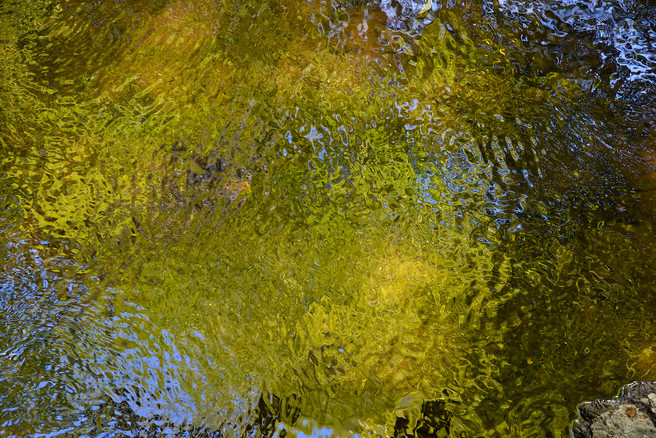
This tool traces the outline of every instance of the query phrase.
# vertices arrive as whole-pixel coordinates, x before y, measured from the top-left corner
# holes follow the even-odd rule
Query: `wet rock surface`
[[[619,395],[610,400],[596,400],[582,403],[578,408],[580,417],[572,424],[572,434],[574,438],[633,438],[656,437],[656,382],[634,382],[621,388]]]

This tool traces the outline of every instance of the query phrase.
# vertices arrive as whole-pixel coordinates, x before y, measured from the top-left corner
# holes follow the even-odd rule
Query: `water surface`
[[[2,4],[1,11],[0,94],[0,252],[0,435],[91,436],[191,435],[198,436],[518,436],[566,436],[580,401],[610,396],[631,380],[656,378],[653,210],[656,173],[654,94],[656,11],[646,2],[435,2],[421,19],[404,16],[386,3],[275,0],[254,2],[105,0],[96,2],[34,0]]]

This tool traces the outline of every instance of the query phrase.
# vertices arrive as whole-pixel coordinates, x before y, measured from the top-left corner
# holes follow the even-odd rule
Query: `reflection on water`
[[[656,172],[654,108],[654,8],[638,2],[428,2],[415,18],[409,3],[342,2],[99,1],[94,2],[30,0],[1,7],[0,98],[0,225],[3,235],[0,298],[0,435],[356,436],[564,436],[579,401],[612,394],[626,381],[655,378],[653,193]]]

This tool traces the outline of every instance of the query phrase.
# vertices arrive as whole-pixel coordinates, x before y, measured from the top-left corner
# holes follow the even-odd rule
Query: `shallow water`
[[[567,436],[579,402],[612,395],[627,381],[656,378],[656,305],[653,234],[656,169],[654,94],[656,11],[648,2],[436,2],[421,20],[393,14],[386,3],[311,1],[63,1],[31,0],[0,5],[0,103],[0,252],[0,436],[167,436],[403,436]]]

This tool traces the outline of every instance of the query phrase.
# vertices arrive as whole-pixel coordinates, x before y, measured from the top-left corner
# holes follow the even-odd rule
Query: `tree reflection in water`
[[[610,395],[630,378],[653,378],[653,277],[654,11],[643,2],[434,2],[420,19],[388,12],[375,3],[266,1],[235,3],[205,1],[35,1],[3,4],[0,102],[0,224],[2,232],[0,427],[15,435],[36,433],[249,436],[373,433],[382,436],[516,436],[564,434],[580,400]]]

